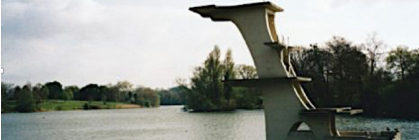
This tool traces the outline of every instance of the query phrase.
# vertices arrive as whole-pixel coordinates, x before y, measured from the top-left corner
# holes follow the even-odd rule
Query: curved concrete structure
[[[202,16],[210,18],[214,21],[231,21],[238,27],[249,49],[258,73],[259,79],[226,81],[234,86],[253,86],[261,89],[263,98],[266,128],[266,136],[268,140],[301,139],[314,139],[318,140],[329,139],[361,139],[366,138],[370,135],[355,133],[358,135],[352,135],[347,137],[337,131],[335,127],[335,113],[340,111],[340,109],[329,108],[325,109],[319,109],[314,106],[306,95],[300,83],[303,82],[308,82],[312,79],[297,76],[290,62],[289,52],[292,48],[279,42],[274,23],[275,13],[283,11],[283,9],[269,2],[256,3],[232,6],[220,6],[210,5],[190,8],[191,11],[198,13]],[[305,131],[298,130],[299,125],[303,122],[309,126],[311,130]]]

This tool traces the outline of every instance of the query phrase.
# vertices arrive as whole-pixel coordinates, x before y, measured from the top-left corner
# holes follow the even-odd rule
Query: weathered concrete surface
[[[338,109],[329,108],[327,109],[319,109],[314,106],[306,95],[300,83],[308,81],[307,78],[301,78],[297,76],[290,62],[289,52],[292,48],[279,42],[274,22],[275,12],[281,12],[283,9],[269,2],[256,3],[232,6],[220,6],[210,5],[190,8],[191,11],[198,13],[202,16],[211,18],[214,21],[230,21],[234,23],[242,34],[256,66],[257,72],[260,79],[256,80],[229,81],[232,85],[255,86],[261,89],[264,101],[264,105],[266,129],[266,136],[268,140],[299,139],[315,139],[319,140],[328,139],[363,139],[367,137],[365,134],[361,135],[344,137],[335,129],[335,114]],[[303,121],[312,129],[309,132],[296,130]]]

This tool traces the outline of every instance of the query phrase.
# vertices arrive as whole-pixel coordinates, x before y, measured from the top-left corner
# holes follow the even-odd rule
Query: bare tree
[[[366,42],[363,46],[366,52],[368,58],[369,66],[369,75],[370,77],[373,76],[375,69],[377,66],[377,62],[379,62],[382,54],[383,54],[382,49],[386,46],[383,41],[377,38],[377,34],[378,33],[374,32],[370,34],[369,34],[366,40]]]

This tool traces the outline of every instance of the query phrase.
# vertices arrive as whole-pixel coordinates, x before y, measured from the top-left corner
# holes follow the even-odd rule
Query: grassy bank
[[[73,110],[77,110],[98,109],[119,109],[136,108],[140,108],[141,106],[134,104],[129,104],[121,102],[112,102],[92,101],[88,101],[68,100],[50,100],[42,102],[38,106],[38,111],[42,112],[47,111],[52,111]],[[16,103],[17,102],[13,101],[9,101],[8,100],[7,105],[9,109],[5,112],[18,112],[13,109],[14,107],[15,109]]]

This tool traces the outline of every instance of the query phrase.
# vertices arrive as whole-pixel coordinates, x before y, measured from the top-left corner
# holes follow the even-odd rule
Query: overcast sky
[[[189,11],[187,7],[209,4],[240,4],[244,2],[256,2],[247,0],[218,0],[214,1],[204,0],[74,0],[2,0],[1,7],[2,36],[1,49],[1,65],[4,70],[2,81],[18,84],[33,83],[43,83],[56,80],[65,85],[76,85],[83,86],[89,83],[109,84],[126,79],[136,85],[141,85],[156,88],[167,88],[176,85],[175,78],[189,78],[192,74],[193,68],[201,64],[216,44],[225,52],[228,48],[232,49],[235,63],[253,64],[249,53],[242,38],[235,26],[228,22],[213,22]],[[276,17],[276,25],[279,33],[290,38],[290,45],[307,45],[313,43],[323,43],[336,35],[342,36],[356,44],[364,42],[368,34],[378,32],[378,37],[391,47],[402,44],[414,48],[419,48],[419,1],[415,0],[277,0],[273,2],[286,10],[282,13],[278,13]]]

